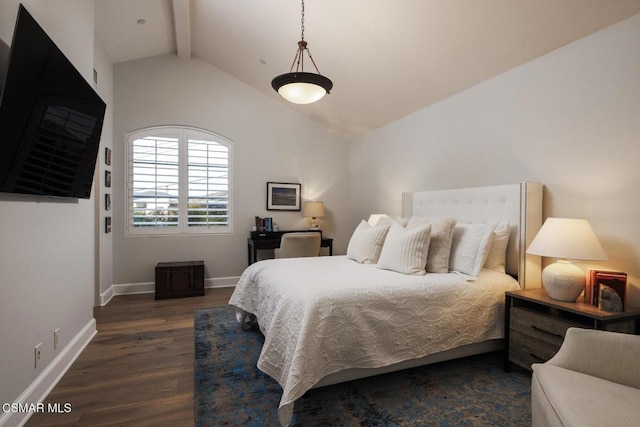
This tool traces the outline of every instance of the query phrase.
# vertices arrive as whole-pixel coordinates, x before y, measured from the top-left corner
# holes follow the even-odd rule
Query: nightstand
[[[640,334],[640,309],[629,307],[623,312],[606,312],[590,304],[582,302],[580,296],[577,302],[565,302],[551,299],[545,290],[543,288],[505,292],[505,331],[504,370],[509,373],[512,363],[531,371],[531,363],[544,363],[555,355],[563,341],[567,328],[574,327]]]

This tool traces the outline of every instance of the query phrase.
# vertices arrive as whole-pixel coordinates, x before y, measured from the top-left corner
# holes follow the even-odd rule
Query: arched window
[[[230,233],[232,229],[232,142],[223,137],[204,130],[186,127],[167,127],[148,128],[128,134],[127,143],[128,164],[127,185],[128,215],[127,234],[174,234],[209,233]]]

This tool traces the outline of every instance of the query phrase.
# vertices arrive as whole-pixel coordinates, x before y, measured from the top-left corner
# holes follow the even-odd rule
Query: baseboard
[[[115,294],[113,285],[112,285],[104,292],[100,294],[100,306],[104,306],[112,299]]]
[[[142,283],[120,284],[114,284],[106,291],[100,295],[100,299],[101,305],[106,305],[114,295],[119,295],[138,294],[155,292],[155,282],[140,282]],[[230,277],[225,277],[209,278],[205,279],[204,288],[218,288],[231,287],[236,285],[239,279],[239,276],[232,276]]]
[[[69,343],[16,400],[14,403],[22,405],[32,404],[43,402],[47,396],[68,370],[97,332],[96,327],[96,322],[93,317],[75,336]],[[33,413],[31,412],[4,412],[0,418],[0,426],[7,427],[21,427],[26,423]],[[67,402],[58,402],[62,404]]]

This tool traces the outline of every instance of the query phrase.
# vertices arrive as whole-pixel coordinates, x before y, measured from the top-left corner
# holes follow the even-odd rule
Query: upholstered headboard
[[[541,257],[525,254],[526,249],[535,236],[542,224],[542,184],[525,182],[519,184],[444,190],[402,193],[402,216],[407,218],[413,215],[435,217],[452,217],[460,221],[471,222],[501,221],[508,220],[511,228],[507,254],[506,271],[511,275],[518,278],[521,288],[531,288],[540,287],[541,279]]]

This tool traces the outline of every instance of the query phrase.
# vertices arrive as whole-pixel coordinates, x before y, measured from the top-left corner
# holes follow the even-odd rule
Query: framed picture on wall
[[[109,193],[106,193],[105,196],[105,210],[107,211],[111,210],[111,197]]]
[[[293,183],[289,183],[267,182],[267,210],[296,211],[301,211],[301,184]]]
[[[112,217],[108,216],[106,217],[105,218],[105,233],[110,233],[111,231],[111,218]]]
[[[108,147],[105,147],[105,164],[107,165],[111,165],[111,154],[112,150]]]
[[[105,170],[105,187],[111,187],[111,172],[107,170],[106,172]]]

